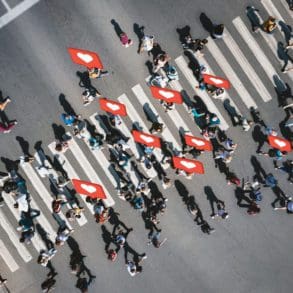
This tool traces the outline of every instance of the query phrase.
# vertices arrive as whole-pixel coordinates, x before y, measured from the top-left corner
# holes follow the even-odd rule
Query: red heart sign
[[[187,173],[193,173],[204,174],[204,169],[203,164],[199,161],[188,159],[180,157],[173,157],[173,162],[174,168],[183,170]]]
[[[101,185],[93,183],[87,181],[83,181],[78,179],[72,179],[73,186],[77,193],[88,196],[94,199],[98,198],[102,199],[106,199],[106,196],[104,191]]]
[[[169,89],[153,86],[150,87],[153,96],[154,98],[166,101],[167,102],[173,103],[182,104],[183,100],[182,99],[181,93],[177,91]]]
[[[213,85],[218,88],[222,88],[229,89],[230,87],[231,86],[229,81],[220,77],[207,74],[203,74],[203,77],[204,83]]]
[[[279,149],[281,151],[291,152],[292,149],[291,142],[283,138],[277,136],[269,135],[268,137],[268,141],[271,146],[276,149]]]
[[[96,68],[103,69],[103,65],[98,55],[94,52],[89,51],[81,49],[75,48],[68,48],[68,51],[70,55],[73,62],[77,64],[85,66],[88,68]]]
[[[188,135],[185,135],[185,142],[186,144],[195,148],[198,150],[201,150],[212,151],[213,149],[211,142],[205,139]]]
[[[99,102],[101,109],[114,115],[126,116],[127,114],[125,105],[121,103],[111,100],[105,98],[101,98],[100,97]]]
[[[160,139],[159,137],[142,132],[136,131],[138,130],[133,130],[132,133],[134,140],[137,142],[147,146],[161,148],[161,144]]]

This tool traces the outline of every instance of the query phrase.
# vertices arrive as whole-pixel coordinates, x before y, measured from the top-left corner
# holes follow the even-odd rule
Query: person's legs
[[[1,123],[0,124],[0,134],[1,132],[6,133],[10,132],[13,127],[17,124],[17,121],[13,121],[15,122],[11,122],[6,126],[5,124]]]

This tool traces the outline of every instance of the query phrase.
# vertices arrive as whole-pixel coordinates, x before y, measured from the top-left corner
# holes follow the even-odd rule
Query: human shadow
[[[187,205],[188,204],[189,196],[189,192],[185,185],[179,180],[175,180],[174,183],[174,185],[183,202],[183,203]]]
[[[144,253],[139,253],[131,247],[127,241],[126,241],[123,248],[124,248],[124,253],[125,263],[129,262],[128,261],[128,256],[130,253],[133,257],[133,261],[137,264],[139,263],[140,259],[140,257],[142,257],[146,254]]]
[[[184,55],[188,58],[188,66],[191,70],[193,73],[193,74],[197,80],[198,81],[200,82],[202,79],[202,77],[200,69],[200,65],[198,61],[193,54],[189,51],[184,51]]]
[[[242,208],[249,208],[251,206],[252,202],[252,201],[250,197],[245,195],[245,193],[243,189],[239,187],[238,186],[235,190],[235,196],[237,200],[237,205]],[[242,203],[245,202],[247,203]]]
[[[257,153],[261,152],[261,150],[267,140],[267,139],[266,135],[262,132],[261,127],[258,125],[256,125],[253,130],[252,133],[252,137],[255,142],[259,144],[258,145],[256,151]]]
[[[154,74],[153,69],[153,63],[152,62],[148,60],[148,62],[147,60],[145,64],[147,68],[150,75],[153,75]]]
[[[22,152],[25,156],[32,157],[32,156],[29,151],[29,142],[27,141],[22,137],[18,136],[16,136],[16,140],[17,140],[22,150]]]
[[[224,107],[228,114],[231,120],[233,126],[237,126],[235,125],[239,124],[240,116],[238,113],[236,108],[232,105],[231,104],[231,100],[229,99],[225,99],[223,103]]]
[[[65,135],[66,135],[66,131],[64,127],[61,125],[57,125],[55,122],[54,124],[53,122],[52,127],[54,134],[55,139],[60,140],[58,141],[62,141]]]
[[[116,247],[117,245],[114,240],[111,233],[110,232],[106,227],[105,225],[101,225],[102,233],[102,238],[105,244],[105,252],[108,253],[109,251],[109,247],[110,249],[111,244],[115,244]]]
[[[133,25],[133,30],[134,32],[137,36],[139,42],[138,47],[138,51],[139,53],[139,49],[141,46],[143,37],[145,36],[144,30],[144,26],[139,26],[139,24],[135,23]]]
[[[131,228],[128,228],[125,223],[121,221],[119,217],[121,215],[117,212],[111,207],[110,209],[109,207],[109,222],[112,226],[113,224],[113,230],[112,235],[113,233],[114,235],[117,228],[122,226],[125,230],[131,230]]]
[[[287,199],[287,197],[283,190],[277,185],[273,187],[272,186],[272,190],[276,197],[276,199],[271,203],[272,207],[275,207],[276,203],[278,203],[279,201],[280,206],[285,206],[285,203]]]
[[[289,44],[289,42],[292,37],[292,27],[281,20],[280,19],[279,24],[281,28],[281,30],[284,34],[284,36],[286,44]]]
[[[220,203],[224,204],[224,202],[218,199],[214,193],[211,187],[209,186],[205,186],[204,189],[204,191],[207,197],[208,202],[209,201],[212,212],[212,215],[216,214],[215,213],[215,209],[214,205],[218,203]]]
[[[60,104],[63,108],[64,112],[69,115],[72,115],[77,116],[76,112],[75,111],[72,107],[70,103],[67,100],[64,94],[62,92],[59,96],[59,100]]]
[[[190,36],[190,26],[187,25],[182,28],[177,28],[176,30],[179,35],[179,40],[181,43],[185,43],[185,39],[189,34]]]
[[[265,179],[267,175],[265,171],[262,167],[260,163],[255,156],[251,156],[251,162],[253,169],[254,167],[255,177],[259,182],[264,183],[264,177]]]
[[[114,30],[115,32],[118,37],[120,37],[121,34],[125,32],[121,29],[121,28],[119,24],[117,23],[115,19],[112,19],[111,22],[112,26],[113,24]]]
[[[278,56],[278,58],[282,60],[284,63],[283,68],[282,66],[281,71],[284,71],[288,64],[290,60],[291,60],[292,63],[292,61],[289,55],[288,56],[287,51],[284,45],[284,43],[280,42],[278,42],[277,52]]]
[[[11,172],[13,170],[18,171],[19,167],[20,160],[16,160],[14,161],[4,157],[1,157],[1,160],[5,166],[5,167],[7,171],[7,172]]]
[[[211,20],[205,13],[201,13],[199,18],[202,25],[205,30],[212,36],[213,32],[213,30],[214,26],[212,21]]]
[[[49,250],[51,249],[54,248],[54,243],[49,239],[48,235],[49,235],[39,223],[36,224],[36,229],[41,238],[45,244],[48,251]]]

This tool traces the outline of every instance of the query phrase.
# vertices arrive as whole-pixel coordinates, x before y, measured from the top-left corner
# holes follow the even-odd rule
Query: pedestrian
[[[155,66],[153,72],[155,73],[159,71],[159,69],[160,69],[166,66],[171,59],[167,53],[162,53],[160,54],[155,58],[154,63]]]
[[[221,159],[225,164],[227,164],[231,162],[232,161],[232,157],[231,152],[226,150],[223,148],[221,148],[221,149],[215,152],[215,160]]]
[[[133,43],[133,41],[129,38],[125,32],[121,32],[119,36],[121,42],[124,47],[126,48],[132,45]]]
[[[96,98],[101,97],[101,95],[96,89],[92,88],[88,89],[87,89],[82,93],[83,105],[86,106],[93,102]]]
[[[291,65],[292,65],[293,62],[293,45],[287,46],[285,49],[284,46],[282,43],[279,43],[282,51],[283,51],[283,56],[284,64],[281,70],[284,73],[286,73],[293,70],[293,66],[290,68],[286,69],[286,68],[288,65],[290,61]]]
[[[293,184],[293,160],[288,160],[282,165],[284,166],[279,166],[279,168],[276,164],[275,169],[280,170],[288,174],[289,175],[288,180],[291,183],[289,184]]]
[[[224,24],[220,24],[218,25],[213,25],[213,28],[211,34],[213,39],[222,38],[223,36],[224,28]]]
[[[77,207],[79,206],[72,208],[67,211],[66,214],[66,218],[70,221],[74,221],[75,218],[81,218],[81,214],[84,210],[84,208],[82,207]]]
[[[253,6],[247,6],[246,8],[246,12],[247,16],[249,19],[251,23],[253,33],[254,32],[256,32],[261,26],[260,20],[259,17],[256,12],[258,12],[260,11]]]
[[[150,35],[144,35],[142,39],[141,38],[141,42],[138,52],[140,54],[144,52],[147,52],[148,54],[149,55],[153,48],[154,44],[154,36]]]
[[[161,104],[162,104],[165,110],[165,113],[167,113],[167,112],[172,110],[175,109],[175,104],[173,102],[169,102],[162,100],[161,99]]]
[[[55,240],[55,244],[58,246],[62,246],[68,239],[70,234],[74,232],[74,230],[69,228],[65,225],[64,226],[60,226],[60,228],[58,230],[57,235]]]
[[[225,205],[223,201],[217,200],[216,206],[217,208],[217,213],[213,213],[211,216],[212,219],[216,218],[214,217],[219,217],[223,219],[227,219],[229,216],[229,215],[225,210]]]
[[[166,242],[167,238],[163,239],[165,240],[159,241],[159,240],[161,233],[156,231],[152,231],[149,235],[148,237],[149,241],[148,240],[147,245],[153,244],[154,247],[158,248],[160,247]]]
[[[246,119],[248,118],[241,116],[240,121],[240,125],[241,125],[243,130],[246,131],[248,131],[251,127],[253,124],[253,122],[249,120]]]
[[[0,276],[0,288],[3,284],[4,286],[7,282],[7,279],[2,278],[1,274]]]
[[[272,33],[275,29],[277,27],[276,20],[274,17],[270,16],[269,16],[267,20],[265,21],[264,22],[262,25],[263,30],[267,33]]]
[[[260,156],[262,153],[262,155],[270,157],[276,159],[277,161],[282,160],[285,155],[287,155],[287,152],[285,151],[281,151],[277,149],[273,148],[271,149],[269,149],[268,152],[259,152]]]
[[[64,141],[58,140],[57,139],[55,147],[55,151],[58,153],[65,153],[68,148],[69,148],[69,144],[68,141]]]
[[[234,184],[238,186],[239,186],[241,182],[239,178],[237,177],[235,173],[228,170],[226,177],[227,181],[228,186],[229,185]]]
[[[42,265],[42,266],[47,267],[47,264],[48,266],[50,260],[54,257],[57,251],[55,248],[52,248],[50,249],[46,252],[45,250],[41,251],[40,255],[37,262]]]
[[[56,288],[54,286],[56,282],[56,279],[55,281],[54,276],[51,276],[47,278],[41,285],[42,292],[48,293],[52,290]]]
[[[67,202],[65,195],[61,194],[58,194],[56,200],[55,198],[52,202],[52,209],[54,213],[59,214],[61,211],[62,206],[63,206],[68,203]]]
[[[151,131],[149,132],[153,134],[157,133],[161,133],[163,131],[164,125],[163,123],[159,123],[158,121],[154,121],[152,124],[152,125],[149,131]]]
[[[11,99],[8,97],[1,102],[0,103],[0,111],[4,111],[6,107],[8,104],[9,103],[11,102]]]
[[[229,151],[231,153],[233,153],[237,147],[237,144],[233,142],[233,140],[227,137],[225,141],[224,140],[224,145],[225,149]]]
[[[250,204],[249,209],[248,207],[247,213],[250,215],[255,215],[259,213],[260,213],[260,208],[258,204],[256,202],[252,201]]]
[[[61,113],[61,119],[67,127],[68,126],[72,126],[76,124],[81,119],[81,115],[69,114],[71,115],[67,114],[63,113],[62,115]]]
[[[104,70],[103,72],[101,69],[97,68],[88,68],[88,73],[90,78],[92,79],[101,78],[105,76],[109,75],[109,72]]]
[[[210,226],[207,222],[207,221],[204,220],[201,224],[201,228],[202,232],[209,235],[215,231],[215,229]]]
[[[279,207],[274,207],[274,210],[285,210],[288,212],[286,213],[292,214],[293,212],[293,204],[292,197],[288,197],[287,200],[284,201],[283,205],[282,205]]]
[[[267,187],[273,188],[276,187],[277,183],[278,183],[276,179],[275,178],[272,173],[270,173],[266,175],[265,178],[265,182],[264,186]]]

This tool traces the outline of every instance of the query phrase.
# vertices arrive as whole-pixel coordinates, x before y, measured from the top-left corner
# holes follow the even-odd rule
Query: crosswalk
[[[233,95],[229,91],[225,93],[224,99],[229,99],[231,104],[240,115],[246,116],[251,107],[257,108],[276,99],[274,92],[270,91],[265,84],[263,76],[256,70],[256,66],[260,67],[272,84],[273,89],[273,79],[278,78],[286,81],[293,78],[291,72],[285,75],[280,72],[282,64],[278,57],[278,42],[285,42],[281,39],[280,26],[277,34],[268,35],[263,32],[252,33],[244,16],[238,16],[230,24],[226,24],[224,39],[214,40],[209,37],[205,57],[194,55],[200,64],[205,66],[210,74],[214,74],[229,79],[234,90]],[[184,99],[184,103],[162,115],[162,106],[159,101],[152,98],[148,85],[149,76],[140,83],[132,86],[129,94],[122,93],[116,100],[125,105],[127,110],[127,117],[122,119],[119,129],[129,139],[127,143],[134,159],[140,159],[143,155],[143,150],[132,138],[131,129],[135,128],[148,133],[151,126],[151,121],[156,121],[163,123],[165,127],[160,135],[162,139],[172,144],[174,150],[181,151],[181,136],[187,133],[194,135],[200,135],[200,131],[196,125],[193,117],[190,113],[190,103]],[[21,163],[19,172],[29,184],[30,204],[33,209],[41,211],[36,221],[43,229],[47,233],[47,237],[54,242],[59,222],[63,222],[70,228],[77,228],[86,225],[94,214],[93,206],[81,195],[86,211],[73,225],[66,217],[64,211],[58,214],[58,221],[52,215],[52,201],[54,197],[52,186],[60,193],[70,196],[70,190],[66,187],[60,189],[56,183],[59,176],[43,152],[34,153],[35,160],[31,163]],[[70,179],[79,179],[101,184],[107,197],[104,201],[106,206],[113,206],[117,200],[117,191],[120,179],[115,169],[109,160],[109,152],[114,150],[109,146],[94,150],[86,139],[79,139],[68,132],[66,136],[70,136],[69,149],[62,153],[55,151],[56,142],[49,143],[47,155],[57,160]],[[36,232],[29,247],[19,242],[19,235],[16,229],[20,216],[20,211],[14,207],[14,200],[12,196],[4,193],[3,198],[7,207],[0,208],[0,256],[10,271],[15,272],[25,263],[29,262],[46,246],[41,236]],[[188,64],[188,60],[183,54],[174,58],[172,63],[176,66],[180,77],[178,81],[170,81],[169,86],[176,91],[188,93],[188,97],[199,96],[210,112],[214,113],[220,118],[220,128],[227,131],[232,124],[228,114],[223,106],[223,100],[216,100],[207,93],[196,87],[198,83]],[[288,10],[286,0],[281,0],[277,9],[275,1],[263,0],[260,3],[261,9],[279,20],[292,19],[292,12]],[[99,133],[107,136],[107,129],[101,117],[101,111],[90,116],[89,120]],[[136,173],[129,165],[124,168],[135,186],[139,183]],[[157,174],[154,169],[147,169],[145,165],[141,164],[141,168],[148,178],[155,178]],[[155,149],[154,153],[158,160],[162,160],[163,156],[159,149]],[[242,80],[240,70],[245,74],[247,80]],[[170,166],[163,163],[163,167],[167,170]],[[216,63],[216,68],[211,68],[210,64]],[[259,37],[263,39],[262,43],[258,43]],[[239,44],[244,41],[245,48]],[[71,208],[68,203],[65,210]],[[95,166],[100,166],[98,171]],[[38,206],[37,202],[43,203]],[[234,59],[228,58],[232,55]]]

